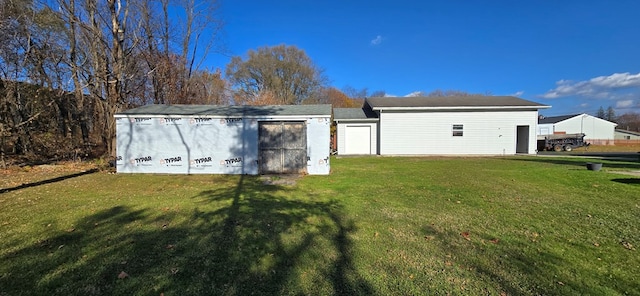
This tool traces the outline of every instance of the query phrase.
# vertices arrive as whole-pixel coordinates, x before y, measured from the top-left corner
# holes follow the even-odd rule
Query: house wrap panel
[[[534,155],[536,149],[537,111],[472,111],[462,112],[458,111],[416,112],[394,112],[382,111],[380,115],[380,155],[499,155],[516,153],[517,126],[529,125],[529,153]],[[463,137],[454,137],[452,131],[454,125],[463,125]]]
[[[315,118],[311,118],[307,120],[307,143],[308,147],[307,154],[308,158],[307,173],[313,175],[328,175],[330,172],[330,131],[331,119],[328,117],[319,117]]]
[[[123,173],[167,173],[190,174],[203,173],[216,174],[257,174],[257,122],[251,119],[229,118],[167,117],[136,116],[117,118],[117,171]]]

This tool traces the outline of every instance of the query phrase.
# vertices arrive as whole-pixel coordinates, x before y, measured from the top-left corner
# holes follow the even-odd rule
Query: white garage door
[[[345,126],[345,154],[371,154],[371,126]]]

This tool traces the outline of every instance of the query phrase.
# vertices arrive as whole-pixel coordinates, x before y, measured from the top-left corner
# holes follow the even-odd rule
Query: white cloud
[[[560,80],[556,82],[556,88],[552,89],[539,97],[550,99],[562,97],[575,96],[580,96],[594,98],[606,98],[610,96],[611,92],[625,88],[640,88],[640,73],[636,74],[627,73],[615,73],[609,76],[600,76],[588,80],[575,82],[570,80]]]
[[[405,97],[417,97],[424,96],[424,92],[420,91],[416,91],[412,92],[404,96]]]
[[[628,108],[633,107],[634,104],[634,100],[621,100],[616,102],[616,108]]]
[[[510,96],[519,97],[521,96],[526,92],[522,91],[517,91],[517,92],[507,95]]]
[[[608,88],[640,87],[640,73],[636,74],[632,74],[628,73],[615,73],[609,76],[602,76],[590,79],[590,82],[594,85],[601,87]]]
[[[384,38],[380,35],[378,35],[373,39],[371,41],[371,45],[378,45],[382,43],[383,39]]]

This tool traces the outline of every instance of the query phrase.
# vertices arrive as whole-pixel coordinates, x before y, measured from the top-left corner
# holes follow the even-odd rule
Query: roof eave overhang
[[[331,118],[331,115],[326,114],[320,115],[309,114],[299,115],[271,115],[267,114],[261,115],[251,115],[231,114],[227,115],[205,114],[115,114],[114,117],[117,118],[145,117],[152,118],[182,118],[186,117],[209,118],[228,118],[232,117],[236,118],[263,119],[267,118],[272,119],[288,119],[311,118]]]
[[[334,121],[337,122],[379,122],[379,119],[375,118],[376,119],[335,119],[334,117]]]
[[[551,124],[557,124],[565,122],[578,117],[590,117],[615,126],[618,126],[618,124],[604,119],[600,118],[584,113],[579,115],[578,115],[553,123]]]
[[[618,129],[614,129],[614,132],[625,134],[636,136],[640,136],[640,132],[629,131],[627,130]]]
[[[372,110],[377,111],[473,111],[496,110],[517,110],[528,111],[551,108],[551,106],[544,105],[540,106],[465,106],[443,107],[372,107]]]

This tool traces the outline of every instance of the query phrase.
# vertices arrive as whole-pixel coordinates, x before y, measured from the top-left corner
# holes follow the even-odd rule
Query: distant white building
[[[578,114],[558,116],[548,117],[540,117],[538,120],[538,135],[561,134],[570,134],[585,133],[585,139],[593,144],[613,144],[614,137],[614,131],[617,124],[588,114]]]
[[[640,140],[640,132],[620,129],[616,129],[615,132],[615,139],[618,140]]]

